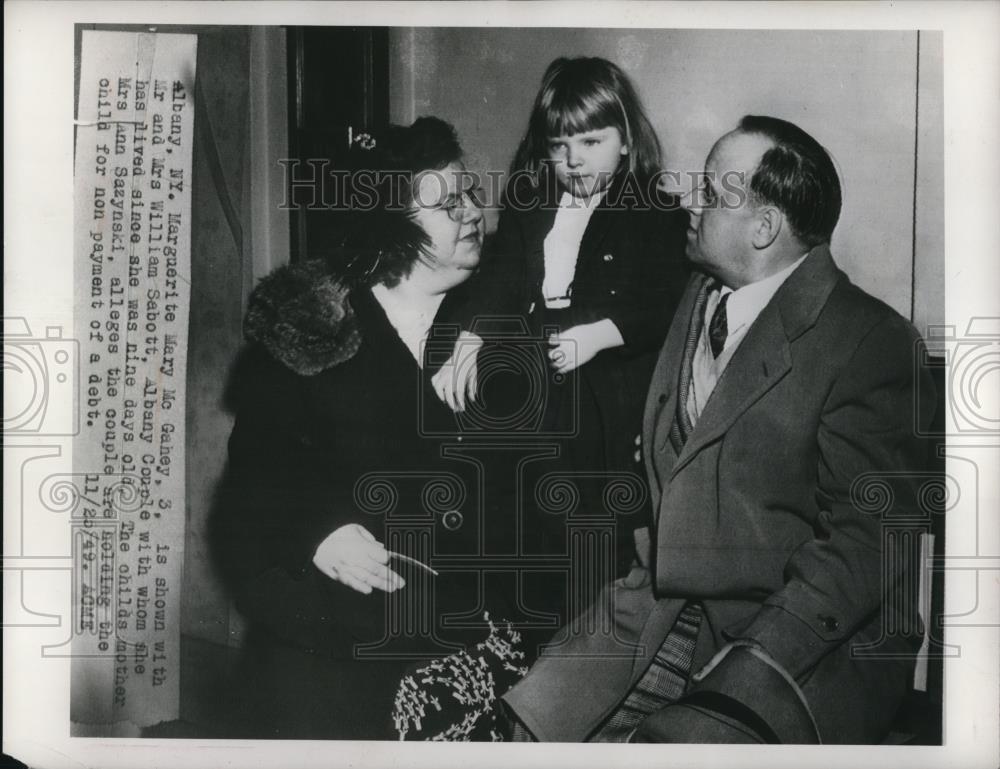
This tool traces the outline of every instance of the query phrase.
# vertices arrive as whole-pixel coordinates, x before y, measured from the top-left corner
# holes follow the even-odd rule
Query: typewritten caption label
[[[73,445],[74,472],[83,480],[82,503],[72,520],[74,561],[74,627],[71,696],[71,719],[81,723],[132,722],[142,727],[179,717],[180,609],[184,530],[185,355],[189,304],[191,188],[196,42],[194,35],[84,31],[83,35],[75,149],[75,332],[81,347],[81,430]]]

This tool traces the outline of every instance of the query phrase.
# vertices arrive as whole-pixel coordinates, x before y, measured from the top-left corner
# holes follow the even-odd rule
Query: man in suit
[[[555,642],[505,699],[516,739],[571,741],[868,743],[882,740],[909,685],[919,629],[912,586],[917,537],[905,524],[917,511],[914,478],[925,466],[925,452],[913,424],[934,408],[933,386],[915,365],[921,340],[914,328],[893,310],[853,285],[833,262],[828,246],[841,209],[841,188],[832,159],[817,141],[790,122],[748,115],[711,149],[703,182],[691,202],[687,254],[696,267],[660,354],[645,409],[641,443],[654,509],[653,526],[637,531],[639,562],[592,606],[588,626],[609,630]]]

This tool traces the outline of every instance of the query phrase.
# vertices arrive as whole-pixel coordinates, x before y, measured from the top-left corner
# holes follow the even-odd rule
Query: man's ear
[[[754,228],[752,234],[752,243],[755,249],[762,250],[767,248],[773,243],[780,233],[783,226],[784,217],[781,211],[773,206],[763,206],[756,212]]]

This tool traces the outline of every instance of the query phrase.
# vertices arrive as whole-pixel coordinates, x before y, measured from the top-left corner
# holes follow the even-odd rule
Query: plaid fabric
[[[514,721],[511,727],[509,741],[514,742],[533,742],[537,741],[526,727],[524,727],[519,721]]]
[[[590,742],[626,742],[632,732],[647,715],[677,700],[684,694],[690,675],[694,649],[702,618],[702,609],[699,604],[687,603],[646,671],[624,700],[589,738]]]

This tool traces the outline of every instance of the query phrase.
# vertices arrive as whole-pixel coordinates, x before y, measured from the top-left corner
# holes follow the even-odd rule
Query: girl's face
[[[548,158],[552,162],[555,174],[562,187],[577,197],[586,198],[605,189],[616,172],[623,157],[628,155],[629,149],[623,140],[618,129],[613,126],[565,136],[548,137]]]

